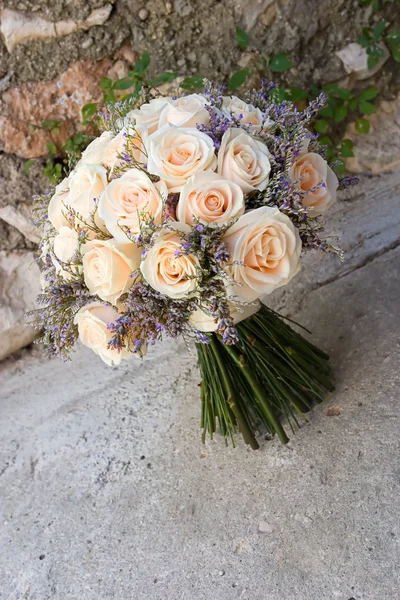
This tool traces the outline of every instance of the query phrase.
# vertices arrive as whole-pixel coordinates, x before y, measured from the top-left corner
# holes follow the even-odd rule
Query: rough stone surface
[[[340,204],[330,223],[339,230],[347,220],[349,263],[333,268],[330,260],[312,281],[303,280],[304,294],[299,306],[295,296],[285,296],[284,309],[313,331],[312,340],[330,353],[338,387],[325,404],[318,406],[286,447],[276,440],[262,442],[260,451],[252,452],[239,441],[237,449],[227,448],[219,437],[202,447],[199,432],[198,370],[183,343],[168,342],[153,349],[143,362],[133,360],[116,368],[106,368],[92,353],[81,348],[72,363],[44,362],[31,354],[16,362],[7,361],[2,365],[0,396],[0,516],[0,600],[104,600],[163,600],[169,598],[187,600],[369,600],[396,599],[400,587],[399,468],[398,357],[399,239],[391,241],[393,217],[398,214],[399,175],[365,180],[349,204]],[[340,415],[327,416],[329,406],[341,406]]]
[[[97,25],[102,25],[108,18],[112,9],[111,3],[106,5],[93,11],[84,21],[76,21],[71,19],[52,22],[46,20],[32,12],[17,11],[6,9],[0,11],[0,31],[4,38],[4,41],[8,51],[11,52],[16,45],[38,39],[57,38],[68,35],[80,29],[85,30]]]
[[[32,342],[36,336],[36,332],[27,326],[24,317],[26,311],[34,308],[36,296],[40,291],[39,270],[34,260],[33,252],[14,251],[16,252],[0,252],[0,360]]]
[[[34,158],[48,154],[47,144],[53,141],[59,148],[76,131],[81,120],[81,109],[85,104],[93,102],[101,102],[102,94],[99,84],[101,77],[112,75],[114,79],[125,76],[129,66],[127,62],[122,60],[103,59],[99,61],[80,60],[70,66],[68,70],[55,80],[37,83],[28,83],[16,88],[10,88],[3,93],[0,103],[0,144],[5,152],[12,153],[25,158]],[[42,129],[33,129],[32,126],[40,126],[44,120],[62,120],[59,132],[50,136],[48,130]]]
[[[354,124],[349,125],[345,134],[345,137],[352,139],[354,143],[354,152],[355,156],[346,160],[346,169],[354,173],[368,173],[373,174],[385,173],[400,169],[400,92],[394,100],[384,100],[377,103],[376,113],[368,117],[370,124],[370,131],[368,135],[362,134],[358,134],[355,130]]]

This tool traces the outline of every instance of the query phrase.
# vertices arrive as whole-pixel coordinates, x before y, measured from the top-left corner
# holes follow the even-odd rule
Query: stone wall
[[[151,75],[170,69],[186,75],[197,73],[222,81],[235,71],[262,57],[267,57],[279,51],[288,51],[295,68],[273,78],[279,83],[300,86],[338,81],[349,87],[357,86],[359,78],[366,77],[355,63],[351,44],[374,17],[369,9],[360,6],[356,0],[161,0],[4,0],[0,5],[0,232],[0,331],[4,339],[0,357],[33,340],[33,333],[22,328],[24,310],[31,305],[38,286],[38,272],[34,263],[29,271],[24,266],[32,262],[37,235],[32,228],[31,195],[46,189],[43,166],[47,149],[47,134],[31,127],[47,119],[62,119],[63,124],[58,135],[61,141],[79,128],[81,109],[84,104],[101,100],[99,81],[105,75],[115,79],[124,76],[140,54],[146,49],[151,57]],[[357,136],[350,125],[347,134],[355,140],[356,158],[349,161],[348,166],[352,171],[377,173],[398,168],[400,161],[400,135],[399,110],[400,68],[390,58],[370,78],[370,83],[377,86],[381,93],[369,136]],[[247,30],[252,42],[246,50],[241,50],[235,40],[235,26]],[[384,11],[389,22],[399,21],[397,5],[387,4]],[[26,159],[33,160],[28,173],[24,168]],[[272,80],[273,74],[265,66],[264,76]]]

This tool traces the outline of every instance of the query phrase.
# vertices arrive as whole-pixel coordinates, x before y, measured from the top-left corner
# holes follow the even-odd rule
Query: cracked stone
[[[92,27],[104,24],[110,15],[112,8],[111,3],[94,10],[90,14],[84,21],[76,21],[71,19],[52,22],[44,19],[38,15],[27,11],[19,11],[6,8],[0,12],[0,32],[3,34],[6,47],[10,53],[16,45],[38,39],[54,38],[66,36],[78,30],[86,30]]]

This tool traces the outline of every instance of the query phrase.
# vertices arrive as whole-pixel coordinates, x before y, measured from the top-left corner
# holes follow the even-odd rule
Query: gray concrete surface
[[[276,440],[263,442],[259,451],[253,452],[239,442],[236,449],[226,448],[220,438],[201,446],[199,430],[198,371],[184,344],[167,342],[153,350],[143,362],[133,361],[111,370],[82,348],[71,364],[43,361],[28,352],[17,362],[8,361],[1,366],[0,411],[0,600],[398,600],[400,596],[400,556],[399,371],[399,175],[364,181],[353,200],[338,206],[329,227],[346,232],[344,246],[349,250],[348,263],[339,266],[330,259],[311,272],[305,270],[293,287],[274,301],[314,331],[313,340],[331,353],[337,379],[337,391],[311,414],[309,420],[284,448]],[[340,415],[327,416],[327,407],[339,407]]]

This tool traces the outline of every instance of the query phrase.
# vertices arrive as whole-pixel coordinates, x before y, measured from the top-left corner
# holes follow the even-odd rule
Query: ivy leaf
[[[147,81],[148,84],[152,86],[156,87],[162,83],[166,83],[165,82],[169,83],[173,81],[177,77],[179,73],[177,72],[163,72],[154,79],[150,80]]]
[[[367,47],[369,45],[369,41],[368,37],[364,36],[361,36],[356,39],[357,43],[363,47]]]
[[[237,27],[236,30],[236,40],[240,48],[244,49],[248,47],[250,39],[248,34],[244,31],[241,29]]]
[[[126,90],[133,86],[135,82],[134,81],[133,79],[118,79],[113,85],[113,89],[116,90]]]
[[[361,101],[359,104],[359,108],[361,112],[362,113],[368,115],[374,114],[376,111],[376,110],[373,104],[369,102],[365,101]]]
[[[392,56],[395,61],[400,63],[400,43],[392,46],[391,47],[391,52]]]
[[[348,111],[347,107],[343,105],[339,105],[334,111],[334,121],[338,123],[342,121],[346,118]]]
[[[293,65],[289,59],[286,52],[280,52],[271,57],[269,63],[270,67],[273,72],[283,72],[293,67]]]
[[[358,133],[362,134],[366,134],[369,132],[370,128],[370,123],[367,119],[363,118],[358,118],[355,122],[355,128]]]
[[[116,101],[114,90],[113,91],[112,89],[105,93],[104,94],[104,102],[107,103],[112,103]]]
[[[337,94],[339,89],[339,88],[338,84],[334,83],[331,83],[324,85],[322,89],[328,96],[332,96]]]
[[[361,91],[360,95],[359,96],[359,101],[362,102],[371,100],[375,98],[379,93],[378,89],[371,87],[372,88],[367,88]]]
[[[385,29],[387,24],[385,20],[384,20],[375,24],[372,31],[372,43],[376,43],[380,38],[382,34]]]
[[[332,141],[330,137],[325,135],[319,138],[318,141],[321,145],[327,146],[331,146],[332,145]]]
[[[346,158],[354,157],[353,146],[353,142],[350,140],[343,140],[343,141],[340,148],[340,153],[341,157]]]
[[[357,101],[358,101],[356,97],[352,97],[348,102],[348,106],[350,110],[355,110],[357,106]]]
[[[187,77],[180,83],[180,87],[187,90],[198,89],[204,88],[203,77],[200,75],[192,75],[194,76]]]
[[[82,108],[82,119],[84,123],[88,121],[93,115],[95,115],[98,109],[97,103],[91,103],[84,105]]]
[[[325,134],[329,128],[329,124],[327,120],[323,119],[320,119],[316,121],[314,125],[314,129],[319,133],[321,134]]]
[[[234,73],[233,74],[230,79],[228,85],[229,90],[233,91],[237,89],[243,85],[247,78],[248,74],[248,73],[247,69],[244,69]]]
[[[102,77],[100,81],[100,88],[104,91],[105,91],[112,88],[112,85],[113,83],[111,79],[107,77]]]

